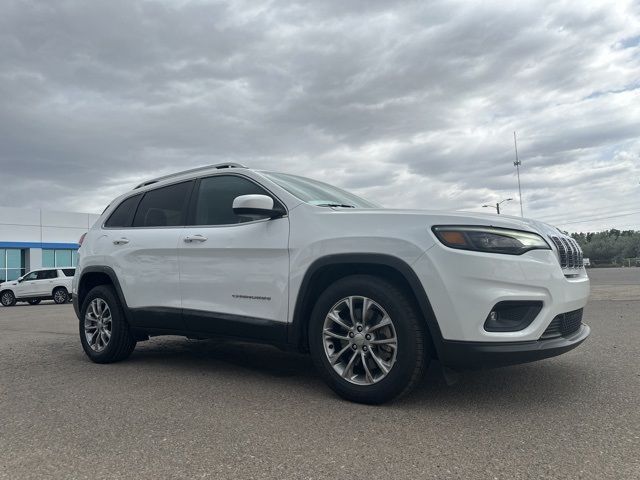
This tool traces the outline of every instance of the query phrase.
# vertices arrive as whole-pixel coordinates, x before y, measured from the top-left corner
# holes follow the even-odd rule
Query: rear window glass
[[[138,194],[124,200],[113,212],[105,223],[105,227],[118,228],[130,227],[138,204],[143,194]]]

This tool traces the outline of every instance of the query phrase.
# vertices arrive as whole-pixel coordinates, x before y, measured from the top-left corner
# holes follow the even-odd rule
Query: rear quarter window
[[[63,272],[65,276],[69,277],[73,277],[75,274],[75,269],[62,269]]]
[[[104,225],[109,228],[126,228],[131,226],[138,204],[143,194],[137,194],[122,201],[111,214]]]

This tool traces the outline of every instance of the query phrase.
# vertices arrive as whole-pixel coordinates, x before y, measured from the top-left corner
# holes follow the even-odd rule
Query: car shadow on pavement
[[[393,403],[406,408],[440,407],[444,405],[457,408],[518,409],[520,404],[527,407],[546,406],[553,402],[555,406],[572,406],[579,402],[586,389],[593,388],[593,376],[586,366],[568,357],[515,366],[486,370],[461,372],[455,385],[447,385],[438,362],[434,360],[414,392]],[[300,396],[309,393],[311,385],[321,391],[313,391],[313,395],[335,396],[319,379],[309,355],[283,351],[271,346],[216,340],[188,340],[176,337],[164,337],[139,344],[134,353],[127,363],[140,362],[163,368],[179,369],[185,373],[202,374],[203,370],[233,376],[240,368],[245,376],[260,378],[266,376],[278,378],[288,383],[292,391],[299,389]]]

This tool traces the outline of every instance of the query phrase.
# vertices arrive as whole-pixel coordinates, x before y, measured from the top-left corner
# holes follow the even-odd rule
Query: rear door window
[[[185,225],[188,200],[193,186],[194,181],[189,181],[160,188],[146,192],[140,202],[133,220],[133,227],[168,227]]]
[[[44,280],[57,278],[57,271],[55,270],[43,270],[37,272],[37,280]]]

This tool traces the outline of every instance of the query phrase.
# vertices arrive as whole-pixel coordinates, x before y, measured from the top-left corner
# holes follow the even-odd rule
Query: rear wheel
[[[380,278],[367,275],[354,275],[337,281],[321,294],[314,308],[309,327],[310,350],[315,364],[323,378],[335,392],[347,399],[363,403],[377,404],[392,400],[410,391],[420,379],[429,359],[428,345],[424,323],[410,298],[402,289]]]
[[[13,306],[16,304],[16,300],[15,296],[12,291],[7,290],[7,291],[2,292],[0,295],[0,302],[4,306]]]
[[[69,295],[67,291],[64,287],[58,287],[60,288],[56,288],[53,292],[53,298],[55,303],[58,304],[63,304],[67,302],[69,298]]]
[[[42,301],[39,299],[31,299],[27,302],[31,305],[37,305]]]
[[[102,285],[93,288],[83,302],[79,325],[79,331],[83,348],[88,357],[96,363],[110,363],[122,360],[128,357],[135,348],[136,342],[125,319],[121,303],[112,286]]]

